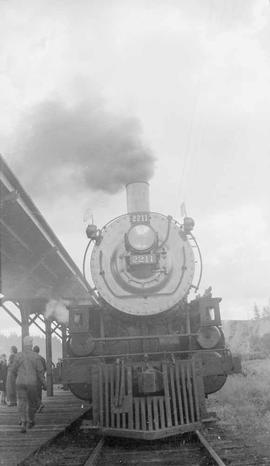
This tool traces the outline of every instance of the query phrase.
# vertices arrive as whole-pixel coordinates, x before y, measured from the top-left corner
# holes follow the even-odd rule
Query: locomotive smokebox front
[[[184,228],[170,216],[150,211],[149,200],[149,184],[144,181],[132,182],[126,186],[127,202],[127,213],[113,220],[103,227],[93,249],[91,259],[91,274],[97,290],[102,298],[115,309],[131,315],[144,316],[152,315],[169,310],[187,296],[193,280],[195,264],[193,250],[190,244],[188,234]]]

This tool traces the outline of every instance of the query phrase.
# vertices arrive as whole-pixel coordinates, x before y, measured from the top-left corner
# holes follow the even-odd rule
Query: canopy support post
[[[52,365],[52,347],[51,326],[51,321],[47,319],[45,319],[46,340],[46,352],[47,372],[47,395],[48,397],[53,396],[53,386]]]

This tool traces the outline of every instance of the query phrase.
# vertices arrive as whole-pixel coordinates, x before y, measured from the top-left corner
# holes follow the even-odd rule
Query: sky
[[[123,185],[129,176],[140,177],[144,172],[150,180],[151,209],[181,219],[180,205],[184,201],[188,215],[195,219],[194,233],[200,246],[203,258],[203,276],[201,291],[211,285],[215,296],[222,296],[222,316],[226,319],[244,319],[252,317],[255,302],[261,307],[269,302],[270,252],[270,213],[269,209],[270,135],[270,2],[266,0],[200,0],[45,0],[0,0],[0,151],[74,260],[81,267],[84,250],[86,246],[85,226],[91,214],[99,228],[113,217],[126,212],[126,201]],[[1,316],[3,329],[11,323]]]

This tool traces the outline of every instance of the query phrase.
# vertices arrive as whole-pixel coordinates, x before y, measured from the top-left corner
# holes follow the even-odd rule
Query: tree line
[[[269,301],[268,305],[264,306],[261,309],[255,302],[254,306],[253,311],[253,319],[256,320],[264,320],[262,319],[270,320],[270,303]]]
[[[266,333],[260,336],[255,334],[251,335],[250,340],[250,348],[251,352],[257,353],[261,353],[268,357],[270,356],[270,332],[266,332]],[[270,299],[268,304],[261,308],[256,304],[254,304],[253,313],[253,320],[257,322],[270,322]]]

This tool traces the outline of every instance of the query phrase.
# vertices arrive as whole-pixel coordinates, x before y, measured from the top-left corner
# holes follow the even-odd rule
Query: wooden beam
[[[28,318],[28,314],[25,308],[22,303],[19,303],[19,308],[21,312],[22,328],[21,336],[22,342],[22,349],[23,347],[23,341],[25,336],[29,336],[29,327]]]
[[[45,335],[46,335],[46,331],[35,321],[34,321],[30,323],[34,323],[34,325],[38,328],[39,328],[40,331]],[[30,326],[32,324],[29,324],[29,328]]]
[[[22,322],[20,322],[18,318],[15,317],[10,310],[6,307],[4,303],[0,302],[2,303],[0,304],[2,308],[6,311],[15,322],[22,327]]]
[[[3,248],[4,247],[0,246],[0,250],[1,254],[11,261],[14,261],[13,257],[6,252]]]
[[[40,325],[35,321],[38,319],[40,319],[43,324],[45,325],[45,323],[44,319],[41,319],[40,315],[38,312],[33,316],[35,317],[31,318],[29,316],[29,327],[33,323],[40,329],[41,329]],[[42,331],[45,333],[45,332],[44,328]]]
[[[45,324],[46,319],[45,319],[43,314],[37,314],[37,318],[40,320],[41,320],[42,323]],[[37,322],[34,322],[36,326],[42,330],[44,334],[46,334],[46,330],[43,330],[39,325]],[[58,337],[61,338],[61,334],[60,336],[57,332],[55,332]],[[52,329],[51,331],[51,335],[53,333]]]
[[[47,371],[47,396],[53,396],[53,386],[52,367],[52,351],[51,330],[51,323],[52,322],[47,319],[45,319],[46,339],[46,351]]]
[[[12,191],[11,191],[2,196],[2,199],[0,201],[0,208],[2,208],[3,207],[5,203],[9,202],[13,202],[13,203],[19,198],[19,194],[18,191],[14,190]]]
[[[67,357],[67,330],[65,325],[61,325],[62,335],[62,357],[63,359]]]
[[[31,323],[34,323],[38,316],[38,314],[35,314],[33,318],[30,318],[29,316],[29,326],[33,324]]]
[[[56,322],[54,322],[52,323],[56,326],[51,330],[52,335],[54,333],[56,335],[62,340],[62,334],[57,331],[59,329],[60,331],[61,327],[61,324]]]
[[[30,246],[25,243],[17,234],[11,227],[7,225],[5,221],[1,218],[0,217],[0,222],[9,233],[10,233],[12,237],[16,239],[19,244],[29,251],[32,252]]]
[[[56,247],[52,247],[32,266],[24,276],[9,293],[12,295],[14,292],[16,290],[22,286],[33,274],[38,267],[42,264],[46,257],[54,251],[55,251]]]
[[[38,314],[38,318],[44,323],[45,323],[45,319],[44,314]]]
[[[67,347],[67,328],[65,325],[61,325],[62,337],[62,359],[63,359],[67,358],[68,354]],[[66,390],[68,389],[68,385],[66,384],[63,385],[64,390]]]
[[[52,329],[52,333],[53,333],[62,326],[61,325],[61,324],[57,322],[53,321],[52,324],[56,326],[53,328]]]

